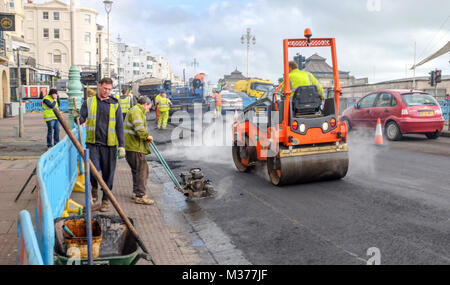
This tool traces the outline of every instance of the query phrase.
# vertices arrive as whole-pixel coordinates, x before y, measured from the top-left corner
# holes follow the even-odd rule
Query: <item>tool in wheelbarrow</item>
[[[147,248],[140,237],[136,230],[118,203],[116,199],[98,171],[95,167],[92,161],[89,161],[89,167],[91,172],[95,177],[102,188],[104,192],[108,197],[114,207],[136,240],[139,245],[146,255],[145,259],[154,264],[154,262],[151,257]],[[59,110],[55,107],[53,110],[58,120],[72,142],[82,157],[85,158],[85,155],[83,147],[76,138],[70,129],[67,123],[62,116]]]
[[[189,172],[185,172],[180,175],[182,179],[182,183],[180,183],[157,148],[153,141],[149,142],[151,149],[156,156],[158,158],[169,177],[175,185],[175,189],[182,193],[186,196],[189,201],[192,201],[201,199],[214,197],[217,193],[214,189],[210,180],[206,180],[200,168],[194,168]]]

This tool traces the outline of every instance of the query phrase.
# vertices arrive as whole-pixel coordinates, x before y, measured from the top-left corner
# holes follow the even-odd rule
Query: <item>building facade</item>
[[[94,9],[84,7],[70,6],[58,0],[52,1],[40,4],[29,1],[24,5],[24,15],[25,13],[24,28],[25,42],[30,45],[30,50],[29,55],[36,59],[36,64],[40,67],[52,70],[59,72],[61,78],[67,78],[69,69],[71,65],[84,66],[97,66],[97,61],[96,57],[97,51],[97,45],[96,41],[97,29],[96,19],[98,14]]]
[[[237,68],[229,75],[224,75],[224,78],[220,79],[219,78],[218,84],[222,86],[224,88],[228,88],[233,89],[237,81],[242,80],[246,80],[247,78],[241,73],[243,72],[238,71]]]

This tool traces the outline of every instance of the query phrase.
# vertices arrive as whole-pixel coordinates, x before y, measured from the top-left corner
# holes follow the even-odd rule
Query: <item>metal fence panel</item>
[[[31,217],[28,211],[24,210],[20,212],[17,226],[18,248],[17,265],[44,265],[42,258],[37,239],[35,234],[34,229],[32,222]]]

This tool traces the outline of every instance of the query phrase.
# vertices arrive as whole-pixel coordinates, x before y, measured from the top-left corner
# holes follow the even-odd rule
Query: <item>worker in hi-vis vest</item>
[[[153,141],[153,137],[149,134],[146,115],[150,110],[152,106],[152,101],[146,96],[141,96],[138,100],[136,105],[129,111],[124,122],[125,141],[126,153],[126,159],[132,171],[133,183],[133,190],[132,199],[138,204],[149,205],[153,205],[154,201],[148,198],[146,194],[147,190],[147,185],[149,174],[149,169],[146,156],[151,153],[149,145],[149,141]]]
[[[83,104],[80,111],[80,123],[87,122],[86,131],[86,145],[90,152],[90,158],[97,170],[102,173],[102,177],[110,190],[112,190],[117,160],[117,156],[120,159],[124,159],[126,154],[125,147],[123,117],[120,105],[117,99],[109,95],[114,84],[110,78],[104,78],[99,83],[97,95],[90,97]],[[92,197],[95,203],[98,199],[98,181],[91,173]],[[100,211],[105,213],[109,208],[109,200],[107,195],[103,194],[102,203]],[[79,115],[74,111],[75,118]]]
[[[166,93],[163,90],[160,95],[162,96],[157,100],[157,102],[156,103],[160,113],[158,123],[158,129],[162,129],[164,130],[166,129],[169,117],[170,105],[172,105],[172,103],[167,97]]]
[[[156,122],[160,121],[159,120],[160,113],[159,110],[158,101],[161,97],[161,94],[158,94],[155,98],[154,102],[155,106],[154,109],[155,107],[156,113]]]
[[[121,110],[123,115],[123,119],[125,119],[126,115],[133,105],[132,102],[131,97],[125,88],[122,91],[122,95],[118,98],[121,108]]]
[[[58,99],[58,93],[56,89],[51,89],[48,95],[43,98],[42,106],[43,110],[44,121],[46,122],[48,130],[47,135],[47,146],[49,149],[55,145],[59,142],[59,135],[60,131],[59,122],[53,110],[54,107],[59,108]]]
[[[322,100],[324,100],[324,94],[323,87],[319,84],[318,80],[314,77],[314,75],[309,72],[303,71],[298,69],[298,64],[294,61],[290,61],[289,64],[289,78],[291,90],[292,92],[290,96],[292,97],[294,94],[295,89],[301,86],[306,86],[315,85]],[[284,93],[284,80],[283,82],[280,91]]]

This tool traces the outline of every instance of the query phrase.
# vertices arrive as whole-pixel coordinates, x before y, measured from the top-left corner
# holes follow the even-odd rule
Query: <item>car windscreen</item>
[[[224,93],[223,95],[222,93],[222,98],[225,99],[236,99],[241,98],[241,96],[235,93]]]
[[[267,83],[252,83],[251,85],[251,89],[254,90],[264,92],[269,91],[272,87],[272,85]]]
[[[431,106],[437,106],[438,104],[436,100],[431,95],[424,93],[409,93],[407,94],[402,94],[402,99],[404,103],[407,107],[418,106],[430,105]]]

